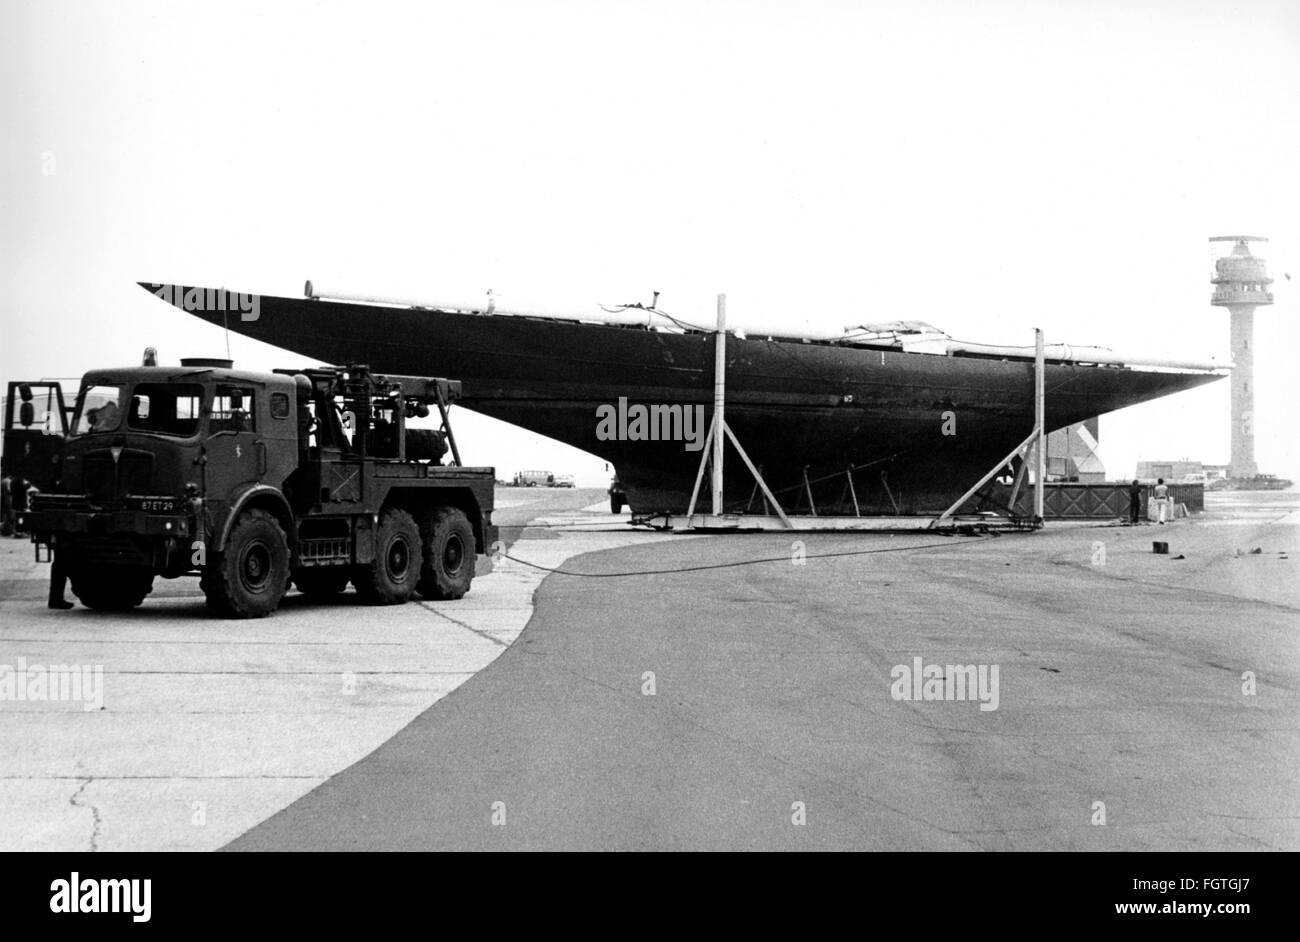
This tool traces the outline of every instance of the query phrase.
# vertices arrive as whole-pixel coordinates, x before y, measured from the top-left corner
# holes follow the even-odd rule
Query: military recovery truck
[[[187,359],[179,367],[151,366],[91,371],[82,380],[56,486],[37,495],[19,521],[32,534],[38,560],[50,559],[83,604],[94,609],[126,611],[141,604],[157,578],[198,574],[209,608],[225,617],[260,617],[275,611],[291,583],[306,595],[321,598],[341,594],[350,582],[363,599],[374,604],[403,604],[416,593],[427,599],[459,599],[470,589],[477,554],[487,554],[497,537],[492,523],[494,468],[462,467],[446,411],[460,393],[460,383],[443,379],[374,374],[364,365],[263,373],[234,370],[230,361]],[[441,429],[407,428],[407,419],[429,416],[433,405],[443,420]],[[441,464],[450,445],[452,464]]]

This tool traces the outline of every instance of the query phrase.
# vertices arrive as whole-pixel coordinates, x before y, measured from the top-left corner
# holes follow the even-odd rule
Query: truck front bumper
[[[182,514],[151,514],[133,510],[93,511],[66,509],[42,509],[22,512],[19,516],[19,527],[33,534],[33,538],[41,542],[50,542],[50,538],[59,534],[98,536],[120,535],[146,537],[187,537],[196,532],[193,518]]]

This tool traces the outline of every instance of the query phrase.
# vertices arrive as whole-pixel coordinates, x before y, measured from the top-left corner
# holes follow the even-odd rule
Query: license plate
[[[139,511],[170,513],[176,510],[176,499],[172,498],[135,498],[130,501]]]

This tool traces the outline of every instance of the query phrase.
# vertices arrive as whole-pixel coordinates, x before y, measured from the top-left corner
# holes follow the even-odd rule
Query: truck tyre
[[[461,510],[451,507],[438,507],[426,519],[423,534],[424,565],[418,589],[424,598],[432,600],[449,600],[461,598],[469,591],[475,571],[475,539],[472,524]]]
[[[350,576],[349,570],[342,566],[319,566],[300,569],[293,575],[293,584],[306,596],[316,599],[326,599],[339,595],[346,589]]]
[[[285,533],[275,517],[263,510],[254,509],[245,512],[231,530],[223,552],[210,555],[201,582],[209,607],[224,617],[235,618],[264,617],[277,609],[289,583],[289,551]]]
[[[93,566],[86,564],[75,564],[68,573],[72,591],[86,608],[104,611],[128,611],[139,606],[151,591],[154,577],[153,571],[145,567]]]
[[[620,496],[611,494],[610,497],[610,503],[611,513],[616,515],[621,514],[623,507],[623,500]]]
[[[370,565],[359,567],[353,578],[358,594],[370,604],[402,604],[408,601],[414,593],[420,578],[422,556],[420,530],[411,514],[399,508],[390,508],[381,515],[375,539],[374,560]]]

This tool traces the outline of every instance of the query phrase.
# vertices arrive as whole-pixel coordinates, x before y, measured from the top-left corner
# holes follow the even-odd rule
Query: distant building
[[[1208,465],[1196,460],[1181,459],[1170,461],[1140,461],[1137,465],[1136,478],[1145,481],[1154,481],[1161,478],[1168,482],[1187,482],[1198,481],[1208,483],[1213,481],[1226,479],[1229,475],[1229,465]]]

